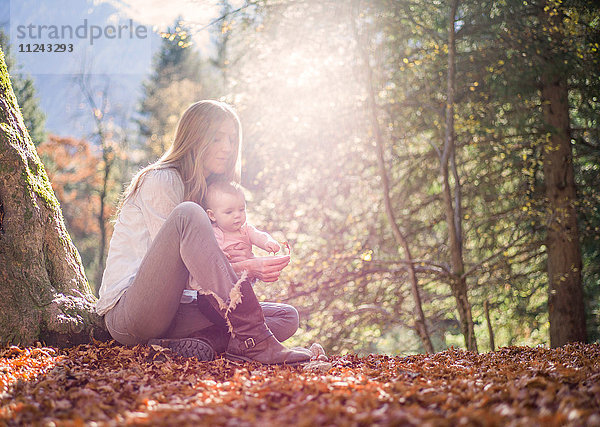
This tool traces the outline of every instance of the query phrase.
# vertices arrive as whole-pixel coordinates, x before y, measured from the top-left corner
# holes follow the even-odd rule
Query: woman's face
[[[215,135],[214,139],[210,142],[204,158],[203,165],[206,176],[207,177],[212,174],[222,174],[226,172],[229,161],[234,152],[235,141],[237,133],[236,128],[233,121],[227,118],[219,127]]]

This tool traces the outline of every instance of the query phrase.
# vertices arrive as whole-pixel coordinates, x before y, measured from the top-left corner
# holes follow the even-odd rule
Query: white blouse
[[[125,202],[115,224],[114,230],[110,243],[106,265],[99,294],[99,299],[96,305],[96,310],[99,315],[103,315],[116,305],[119,299],[130,285],[138,271],[142,260],[156,235],[171,212],[176,206],[184,201],[184,186],[178,172],[172,168],[149,171],[145,176],[136,194]]]

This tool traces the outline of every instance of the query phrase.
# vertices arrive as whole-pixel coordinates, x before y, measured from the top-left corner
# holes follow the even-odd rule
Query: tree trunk
[[[396,221],[391,202],[389,184],[384,157],[383,139],[377,118],[376,108],[372,84],[370,84],[368,97],[371,111],[371,123],[375,136],[379,169],[380,175],[382,182],[382,187],[386,216],[390,225],[397,244],[403,248],[404,253],[411,286],[411,291],[415,305],[414,309],[415,319],[415,328],[427,353],[435,353],[427,328],[420,295],[418,281],[408,241],[398,226]],[[368,82],[371,83],[370,77]]]
[[[468,298],[467,284],[464,275],[464,266],[462,248],[462,220],[459,176],[456,169],[455,160],[454,104],[455,100],[455,55],[456,51],[455,34],[455,18],[459,0],[453,0],[449,17],[448,48],[447,98],[446,109],[446,124],[444,147],[441,159],[440,171],[442,179],[442,191],[445,215],[448,228],[448,233],[451,262],[451,271],[452,275],[450,284],[453,296],[456,300],[461,330],[465,338],[465,343],[468,350],[478,352],[470,304]],[[455,185],[455,202],[453,206],[452,191],[449,179],[449,165],[451,159]]]
[[[549,212],[547,223],[547,268],[549,284],[548,304],[550,328],[550,343],[552,347],[557,347],[573,341],[587,342],[581,274],[582,262],[579,241],[576,207],[576,192],[570,136],[570,126],[567,83],[566,78],[558,73],[552,74],[554,67],[550,64],[544,68],[549,71],[542,76],[542,86],[541,93],[544,123],[547,127],[548,138],[544,145],[544,170],[545,190]]]
[[[105,267],[106,255],[107,231],[107,221],[105,213],[109,190],[109,181],[114,161],[114,154],[112,148],[109,143],[109,135],[105,125],[106,115],[109,108],[108,95],[110,84],[110,79],[106,80],[104,87],[99,93],[101,97],[101,102],[97,105],[91,82],[91,74],[82,73],[78,78],[77,81],[86,100],[96,126],[95,134],[98,138],[102,153],[101,187],[98,189],[100,204],[97,219],[99,230],[99,234],[96,275],[93,282],[94,286],[94,294],[98,295],[102,280]]]
[[[488,327],[489,342],[490,348],[491,351],[495,351],[495,345],[493,329],[491,322],[489,311],[489,302],[487,299],[484,303],[484,310],[487,323]]]
[[[64,225],[61,210],[42,164],[26,129],[11,86],[2,52],[0,49],[0,345],[14,344],[31,345],[38,341],[51,345],[70,345],[88,341],[93,333],[98,338],[106,338],[106,332],[100,318],[94,311],[95,299],[92,295],[77,251],[72,243]]]

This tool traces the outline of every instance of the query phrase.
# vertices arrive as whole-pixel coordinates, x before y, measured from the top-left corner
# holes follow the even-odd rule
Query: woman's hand
[[[241,243],[235,245],[227,248],[225,254],[227,258],[232,265],[241,261],[251,258],[253,258],[253,254],[251,248]]]
[[[277,256],[273,256],[259,257],[248,259],[231,264],[235,272],[239,274],[244,271],[247,271],[249,277],[258,279],[267,282],[273,282],[277,281],[281,272],[290,262],[290,255],[279,255]]]

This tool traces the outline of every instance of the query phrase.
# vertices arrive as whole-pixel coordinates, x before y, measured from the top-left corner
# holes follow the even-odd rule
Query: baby
[[[269,252],[277,252],[281,250],[279,243],[267,233],[258,230],[246,222],[246,206],[245,199],[242,189],[236,184],[223,181],[217,181],[209,185],[204,203],[208,215],[213,224],[214,233],[219,246],[228,258],[232,258],[229,252],[234,245],[238,249],[244,248],[253,257],[251,250],[253,245],[257,246]],[[313,363],[324,363],[328,359],[322,346],[314,342],[309,349]],[[286,243],[287,251],[289,247]]]
[[[236,184],[223,181],[217,181],[209,185],[205,199],[206,212],[213,223],[214,233],[219,246],[230,260],[232,258],[231,251],[233,247],[246,250],[247,253],[252,254],[252,246],[254,245],[269,252],[278,252],[282,249],[277,241],[267,233],[258,230],[246,222],[246,207],[245,198],[241,188]]]

